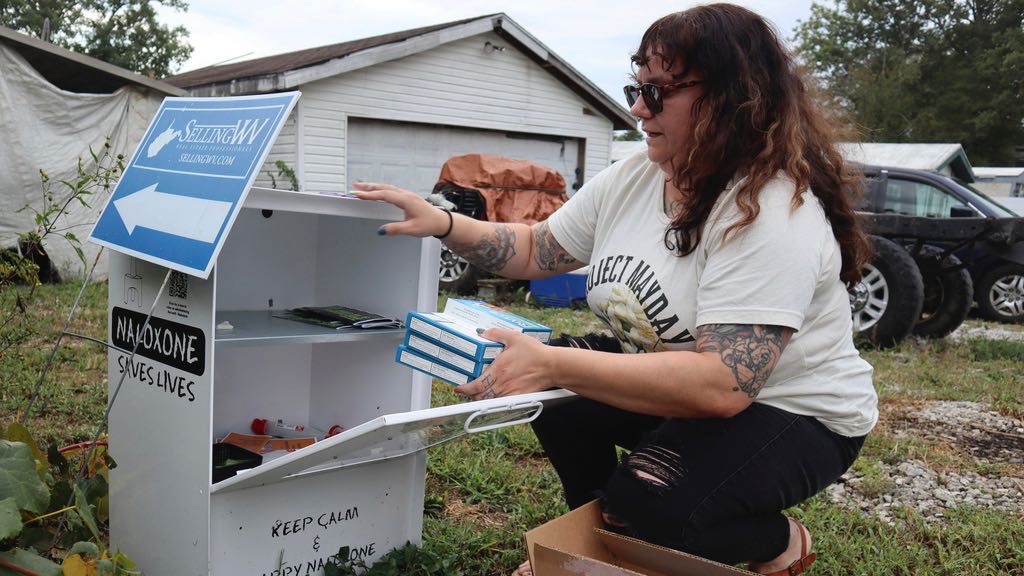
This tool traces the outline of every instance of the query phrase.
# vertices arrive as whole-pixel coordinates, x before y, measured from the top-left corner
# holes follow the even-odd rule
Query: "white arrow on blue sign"
[[[273,95],[218,98],[166,98],[156,114],[91,233],[90,240],[118,251],[186,273],[207,278],[251,186],[283,124],[299,96],[298,91]]]

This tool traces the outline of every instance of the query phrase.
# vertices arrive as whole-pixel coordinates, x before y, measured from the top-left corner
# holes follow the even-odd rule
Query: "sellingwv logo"
[[[231,124],[201,124],[196,120],[190,120],[183,131],[174,129],[173,122],[151,142],[147,149],[147,157],[151,158],[157,155],[169,143],[176,140],[183,143],[228,145],[233,146],[245,146],[253,144],[269,123],[270,119],[244,119]]]
[[[151,158],[155,156],[170,142],[176,139],[181,135],[181,131],[173,129],[173,121],[170,126],[157,136],[150,144],[147,149],[147,157]]]

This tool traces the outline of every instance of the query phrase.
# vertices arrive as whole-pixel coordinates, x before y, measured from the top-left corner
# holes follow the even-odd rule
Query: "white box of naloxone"
[[[550,341],[552,329],[548,327],[508,311],[500,307],[482,301],[448,298],[444,310],[444,314],[475,328],[487,329],[492,328],[501,328],[521,332],[546,343]]]
[[[505,348],[502,344],[484,338],[477,333],[475,328],[441,313],[428,313],[412,311],[407,315],[406,323],[407,333],[412,332],[428,341],[461,355],[476,362],[488,362],[494,359]]]
[[[436,378],[455,385],[465,385],[474,378],[443,363],[438,359],[422,355],[408,348],[404,344],[398,346],[395,358],[396,362],[428,374]]]
[[[483,362],[475,360],[454,351],[450,350],[436,342],[411,331],[407,330],[403,344],[409,349],[428,357],[436,359],[474,378],[478,377],[492,360],[488,360]]]

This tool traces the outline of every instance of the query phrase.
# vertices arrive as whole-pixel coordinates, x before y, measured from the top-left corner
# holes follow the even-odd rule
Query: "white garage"
[[[324,192],[347,190],[354,181],[384,181],[425,193],[431,190],[445,159],[465,153],[486,153],[538,161],[561,172],[571,190],[609,164],[613,130],[633,128],[635,123],[623,105],[615,101],[504,14],[497,14],[183,73],[166,80],[198,96],[224,96],[299,90],[303,94],[269,157],[257,185],[269,186],[279,160],[295,171],[301,191]]]
[[[349,119],[349,149],[347,169],[350,181],[365,181],[386,182],[424,194],[429,193],[437,179],[440,167],[449,157],[471,153],[495,154],[536,161],[559,171],[570,190],[577,181],[579,142],[577,138],[547,137],[517,133],[434,125],[360,119]]]

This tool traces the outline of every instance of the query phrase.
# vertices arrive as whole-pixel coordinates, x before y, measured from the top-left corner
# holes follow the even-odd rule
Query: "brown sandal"
[[[801,557],[784,569],[763,575],[764,576],[796,576],[802,573],[809,568],[816,558],[814,553],[808,553],[807,546],[807,529],[800,522],[791,519],[800,531],[801,551]]]

